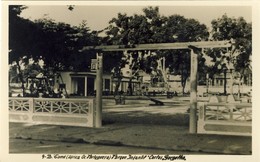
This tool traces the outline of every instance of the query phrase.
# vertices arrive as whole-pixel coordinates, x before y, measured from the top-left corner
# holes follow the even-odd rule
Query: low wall
[[[71,99],[49,98],[19,98],[9,97],[9,122],[22,122],[36,124],[43,124],[64,125],[77,126],[90,127],[95,127],[94,120],[94,99]]]
[[[234,135],[251,136],[252,132],[252,104],[250,103],[210,103],[206,104],[201,104],[199,107],[198,132],[198,133],[209,134],[213,134]]]

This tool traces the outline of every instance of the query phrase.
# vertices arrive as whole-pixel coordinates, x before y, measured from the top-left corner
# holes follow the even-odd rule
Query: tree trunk
[[[115,97],[117,95],[119,95],[119,89],[121,82],[122,78],[121,80],[121,77],[118,77],[117,80],[115,90],[115,95],[114,93]]]
[[[187,78],[184,73],[185,72],[182,72],[181,77],[182,91],[183,96],[185,92],[185,90],[186,82]]]
[[[128,91],[128,93],[131,97],[133,94],[132,81],[132,76],[129,80]]]
[[[186,83],[185,85],[186,81],[185,76],[183,74],[181,77],[182,91],[183,96],[185,92],[185,87]]]
[[[212,80],[211,86],[215,86],[215,78],[213,77],[211,78]]]
[[[239,80],[238,94],[238,99],[240,99],[241,95],[241,84],[244,77],[243,76],[242,74]]]
[[[234,79],[233,74],[233,70],[230,70],[230,79],[231,77],[230,86],[230,94],[233,95],[233,89]]]

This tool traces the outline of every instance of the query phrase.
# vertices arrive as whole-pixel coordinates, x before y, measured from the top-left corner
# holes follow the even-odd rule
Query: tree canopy
[[[220,49],[208,50],[207,54],[212,57],[215,64],[212,68],[214,68],[217,72],[217,66],[225,66],[229,69],[233,69],[238,72],[240,72],[241,76],[245,76],[245,70],[247,69],[251,69],[251,63],[250,58],[252,54],[252,24],[245,21],[244,17],[234,18],[228,17],[225,13],[223,16],[217,19],[213,20],[212,19],[211,25],[212,23],[211,39],[216,40],[231,40],[233,44],[233,45],[232,49]]]
[[[133,16],[129,16],[125,14],[119,13],[118,14],[117,18],[113,18],[109,23],[108,31],[106,32],[107,36],[104,40],[109,45],[128,45],[150,43],[158,43],[183,42],[196,41],[207,40],[209,34],[205,25],[200,23],[194,19],[188,19],[182,16],[178,15],[165,16],[161,16],[159,12],[159,7],[148,7],[143,9],[143,14],[139,15],[135,14]],[[166,65],[174,74],[178,74],[182,76],[183,86],[185,85],[186,80],[189,76],[190,62],[189,57],[188,50],[166,50],[162,51],[154,51],[157,55],[148,55],[149,52],[145,51],[141,51],[141,55],[136,52],[132,52],[131,55],[134,59],[133,63],[137,66],[132,69],[138,69],[143,70],[149,73],[157,67],[157,60],[162,57],[166,57]]]
[[[83,46],[90,45],[97,45],[99,41],[98,34],[94,31],[90,31],[87,25],[86,21],[84,21],[78,26],[72,26],[68,24],[59,22],[58,23],[51,19],[44,18],[33,21],[28,20],[21,17],[18,15],[27,7],[21,6],[9,6],[9,52],[9,63],[20,59],[25,56],[29,56],[27,58],[32,58],[37,61],[39,58],[43,59],[46,67],[51,67],[57,70],[66,70],[70,69],[79,70],[88,70],[87,63],[90,62],[91,57],[87,55],[96,56],[90,52],[86,53],[80,53],[79,51]]]

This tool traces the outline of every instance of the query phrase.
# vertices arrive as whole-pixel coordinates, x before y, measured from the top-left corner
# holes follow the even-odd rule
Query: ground
[[[116,146],[96,145],[84,143],[79,143],[57,142],[50,141],[36,140],[32,140],[14,139],[10,139],[10,145],[9,145],[11,154],[24,153],[24,154],[28,153],[39,154],[84,154],[137,154],[174,154],[178,155],[183,154],[198,154],[197,152],[193,152],[177,151],[161,149],[156,149],[142,148],[126,146]],[[205,153],[199,153],[202,154],[207,154]]]

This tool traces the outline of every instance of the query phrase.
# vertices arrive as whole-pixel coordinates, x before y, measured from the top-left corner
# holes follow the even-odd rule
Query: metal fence
[[[81,126],[90,127],[94,127],[94,99],[77,99],[43,98],[18,98],[11,97],[9,100],[9,122],[26,122],[36,124],[45,124],[64,125]]]
[[[198,132],[199,133],[212,134],[241,135],[250,136],[252,132],[252,104],[250,103],[209,103],[207,104],[203,104],[199,106]]]

